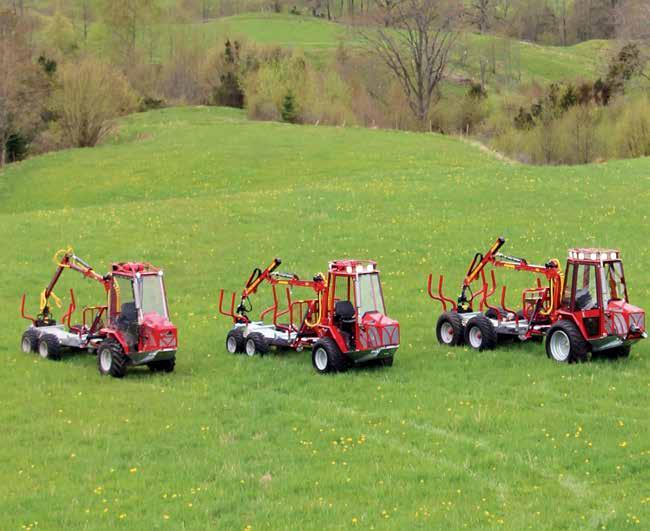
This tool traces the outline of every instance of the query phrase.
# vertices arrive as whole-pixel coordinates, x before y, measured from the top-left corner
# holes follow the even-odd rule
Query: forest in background
[[[252,119],[421,130],[470,136],[513,158],[535,164],[576,164],[608,159],[650,155],[650,107],[645,70],[650,21],[650,6],[640,0],[490,0],[310,1],[306,2],[197,0],[75,0],[71,1],[5,0],[0,3],[0,147],[0,165],[32,155],[71,146],[86,147],[98,144],[113,130],[115,118],[129,113],[173,105],[218,105],[244,108]],[[237,31],[242,12],[279,21],[276,42],[290,42],[301,21],[315,21],[304,32],[303,45],[268,44]],[[536,75],[537,57],[529,55],[532,45],[555,51],[568,50],[567,58],[575,62],[575,74]],[[417,49],[405,37],[411,29],[441,39],[429,50]],[[416,58],[427,53],[436,68],[418,67]],[[204,31],[221,21],[230,21],[211,32]],[[402,62],[407,65],[403,72],[393,66]]]

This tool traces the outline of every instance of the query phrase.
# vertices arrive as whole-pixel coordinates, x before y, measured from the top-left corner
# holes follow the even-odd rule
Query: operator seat
[[[335,302],[333,321],[344,337],[349,348],[354,349],[354,338],[356,318],[355,317],[356,311],[354,305],[349,301],[344,300]]]
[[[138,322],[138,314],[135,302],[126,302],[121,305],[121,310],[116,321],[117,328],[123,333],[127,342],[131,346],[137,344],[139,335]]]
[[[589,288],[577,289],[575,297],[575,306],[577,310],[588,310],[592,309],[597,306],[597,302],[591,296]]]

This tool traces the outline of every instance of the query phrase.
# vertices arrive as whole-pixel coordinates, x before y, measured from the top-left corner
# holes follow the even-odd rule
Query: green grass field
[[[556,256],[564,260],[567,248],[577,244],[621,247],[632,303],[650,307],[648,220],[650,162],[646,159],[568,168],[512,166],[460,141],[439,136],[375,130],[297,126],[246,121],[240,112],[213,108],[183,108],[134,115],[123,120],[114,139],[100,147],[51,153],[10,167],[0,176],[0,224],[3,240],[0,318],[6,327],[0,342],[3,449],[0,459],[0,528],[242,529],[397,528],[647,528],[650,522],[649,342],[636,346],[629,360],[561,366],[549,362],[540,344],[510,345],[488,353],[440,347],[434,339],[434,323],[441,310],[423,293],[428,272],[447,272],[451,293],[475,251],[482,251],[501,233],[508,239],[506,252],[540,261]],[[388,313],[402,323],[402,344],[392,369],[363,369],[332,376],[317,376],[306,351],[251,359],[225,353],[226,318],[215,319],[218,289],[239,290],[253,267],[266,265],[276,255],[284,260],[283,268],[307,277],[326,268],[327,260],[346,256],[377,259],[382,271]],[[181,343],[176,373],[164,376],[133,369],[124,380],[99,377],[94,357],[80,354],[57,363],[19,352],[19,337],[26,323],[18,317],[19,296],[27,290],[30,309],[53,271],[52,253],[68,244],[103,273],[112,260],[148,260],[165,268],[170,305]],[[75,286],[80,304],[101,302],[101,288],[68,273],[61,285]]]

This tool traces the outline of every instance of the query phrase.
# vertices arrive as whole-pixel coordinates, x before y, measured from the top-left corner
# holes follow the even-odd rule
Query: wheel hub
[[[109,350],[107,349],[103,349],[100,354],[100,364],[102,368],[106,373],[110,370],[112,363],[112,356]]]
[[[314,359],[316,367],[321,371],[323,371],[327,369],[328,362],[328,358],[327,354],[323,348],[318,348],[314,355]]]
[[[29,339],[27,338],[25,338],[22,340],[21,347],[22,352],[27,353],[31,352],[31,343]]]
[[[256,352],[255,344],[254,341],[249,339],[246,343],[246,354],[249,356],[254,356]]]
[[[234,337],[229,337],[227,341],[227,349],[229,353],[235,353],[236,351],[237,345],[236,341]]]
[[[39,344],[39,355],[43,358],[47,358],[49,353],[47,344],[44,341]]]
[[[550,337],[550,348],[552,356],[556,361],[564,362],[569,358],[571,347],[570,341],[568,336],[563,330],[558,330]]]
[[[469,337],[471,346],[475,348],[480,348],[482,344],[482,336],[481,332],[479,328],[475,326],[476,327],[472,327],[469,333]]]
[[[450,344],[453,340],[454,333],[453,326],[448,322],[444,322],[440,329],[440,334],[442,339],[445,344]]]

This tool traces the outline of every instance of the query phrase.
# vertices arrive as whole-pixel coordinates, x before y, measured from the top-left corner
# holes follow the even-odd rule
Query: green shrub
[[[617,157],[626,158],[650,156],[650,98],[644,96],[636,99],[624,106],[617,119],[613,139],[612,153]]]
[[[296,123],[298,119],[298,110],[296,105],[296,101],[292,91],[288,90],[284,98],[282,103],[281,116],[284,122],[292,123]]]

